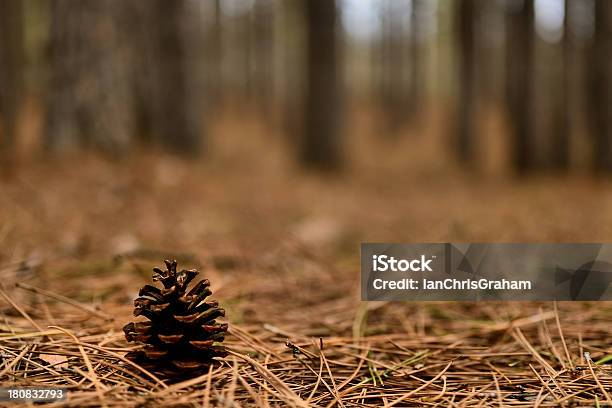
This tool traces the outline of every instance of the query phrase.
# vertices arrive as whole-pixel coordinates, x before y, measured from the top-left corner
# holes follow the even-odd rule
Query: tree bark
[[[203,37],[200,32],[199,4],[182,0],[153,0],[146,2],[115,0],[52,0],[51,47],[52,74],[48,104],[48,128],[46,134],[47,146],[54,151],[72,147],[93,147],[115,154],[125,151],[132,143],[137,132],[146,142],[154,142],[175,153],[194,155],[200,152],[202,146],[203,120],[204,68],[201,56]]]
[[[337,17],[336,3],[332,0],[305,0],[307,39],[307,69],[305,89],[305,118],[301,140],[301,161],[305,166],[327,170],[336,169],[341,166],[342,146],[340,136],[341,113],[340,88],[338,73],[339,63],[338,48],[336,38]]]
[[[205,89],[203,74],[203,36],[200,30],[200,20],[196,4],[182,0],[157,0],[153,2],[156,12],[156,64],[153,88],[153,127],[161,144],[172,152],[196,156],[203,148],[203,123],[204,103],[203,96]]]
[[[570,104],[570,92],[571,88],[570,77],[572,58],[571,30],[569,28],[569,1],[565,1],[565,16],[563,30],[563,36],[561,45],[562,59],[559,69],[562,72],[558,73],[560,81],[557,87],[551,92],[557,96],[556,100],[552,101],[554,110],[554,116],[552,145],[552,166],[554,170],[561,171],[565,171],[568,169],[570,160],[570,136],[572,121],[572,112]]]
[[[409,65],[407,63],[409,48],[412,44],[412,35],[408,39],[405,23],[409,17],[404,3],[394,2],[394,0],[388,0],[383,3],[381,30],[381,39],[379,47],[380,63],[381,70],[379,79],[381,103],[384,113],[385,124],[384,129],[389,136],[394,136],[406,122],[410,108],[407,98],[407,81]]]
[[[514,142],[513,147],[513,163],[516,171],[520,174],[525,174],[535,169],[535,151],[533,120],[534,100],[533,87],[534,65],[534,15],[533,0],[524,0],[520,2],[513,2],[517,8],[508,10],[506,24],[507,30],[506,45],[507,49],[506,60],[506,90],[508,102],[509,120]]]
[[[423,35],[422,30],[422,21],[421,10],[425,4],[423,0],[412,0],[412,8],[410,18],[411,23],[410,30],[410,45],[409,62],[410,70],[409,85],[407,101],[407,112],[409,119],[413,122],[417,121],[420,111],[420,106],[422,102],[424,74],[423,56],[424,52],[421,36]]]
[[[253,79],[254,102],[263,118],[268,118],[271,112],[271,108],[274,91],[273,71],[274,49],[274,3],[270,0],[255,0],[253,6],[253,16],[251,20],[253,61],[252,71]]]
[[[598,173],[608,173],[612,172],[612,84],[612,78],[610,72],[612,68],[612,53],[609,48],[609,42],[612,37],[612,3],[606,0],[595,0],[595,14],[596,18],[594,40],[591,51],[589,98],[591,107],[591,119],[593,130],[594,143],[593,160],[594,170]]]
[[[123,13],[123,0],[83,0],[76,2],[68,0],[53,0],[51,19],[51,75],[48,99],[46,145],[51,151],[80,146],[92,146],[113,154],[124,151],[130,143],[134,125],[131,100],[128,50],[120,27],[117,23]]]
[[[17,119],[24,92],[23,68],[23,10],[21,0],[0,0],[0,116],[2,124],[0,131],[0,165],[3,171],[11,170],[13,151],[16,135]]]
[[[469,167],[474,166],[475,152],[476,121],[475,114],[477,103],[477,97],[475,75],[475,32],[476,0],[463,0],[459,2],[458,19],[458,29],[459,71],[459,87],[458,110],[456,139],[458,156],[461,163]]]

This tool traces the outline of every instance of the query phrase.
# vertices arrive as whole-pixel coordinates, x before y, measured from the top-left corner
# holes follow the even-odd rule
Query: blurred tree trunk
[[[475,159],[475,150],[476,122],[475,113],[477,105],[477,97],[475,75],[475,25],[477,0],[463,0],[459,2],[458,17],[458,41],[457,45],[459,61],[459,68],[458,72],[459,82],[458,114],[456,136],[458,157],[463,164],[472,167]]]
[[[522,1],[510,1],[506,24],[506,89],[508,104],[510,127],[514,138],[513,155],[513,161],[515,169],[519,174],[526,173],[534,169],[535,151],[533,120],[534,107],[533,81],[534,73],[534,9],[533,0],[524,0]]]
[[[24,91],[23,86],[23,10],[21,0],[0,0],[0,117],[2,125],[0,129],[0,166],[3,171],[10,171],[12,163],[13,151],[15,137],[17,118]]]
[[[217,104],[221,102],[223,90],[222,59],[223,59],[222,40],[222,21],[221,0],[215,0],[211,2],[212,4],[212,17],[209,17],[205,38],[206,46],[206,79],[205,77],[207,100],[207,105]]]
[[[51,55],[52,74],[48,103],[46,142],[49,149],[58,150],[74,146],[90,146],[114,154],[122,152],[130,145],[136,133],[148,133],[144,139],[158,143],[173,152],[192,155],[200,151],[202,139],[202,104],[204,67],[200,55],[203,38],[200,32],[199,3],[184,0],[137,2],[118,0],[52,0]]]
[[[252,66],[254,101],[264,119],[269,120],[274,84],[273,80],[274,40],[274,3],[270,0],[255,0],[253,7],[253,16],[251,22],[253,47],[252,45],[252,52],[253,66]]]
[[[117,22],[123,14],[125,2],[118,0],[84,0],[75,2],[68,0],[52,0],[51,5],[51,37],[50,42],[51,74],[47,110],[48,114],[45,141],[48,149],[55,150],[78,146],[92,146],[111,153],[124,151],[130,142],[134,125],[131,100],[128,52],[121,28]]]
[[[247,101],[252,102],[254,94],[253,62],[254,58],[253,53],[252,25],[253,13],[254,15],[253,4],[243,14],[239,16],[236,26],[236,30],[238,30],[238,42],[235,46],[240,47],[241,55],[239,76],[240,76],[242,88],[241,92],[243,97],[245,97]]]
[[[571,31],[569,25],[569,1],[565,1],[565,17],[563,27],[563,37],[561,43],[562,60],[559,66],[560,73],[557,73],[559,81],[552,93],[555,97],[552,102],[554,111],[553,116],[552,159],[552,168],[558,171],[564,171],[568,169],[570,158],[570,134],[572,122],[571,118],[573,113],[570,104],[570,71],[572,59],[572,47],[570,35]]]
[[[203,147],[203,125],[204,101],[203,96],[205,89],[203,74],[204,70],[203,50],[204,46],[204,37],[201,31],[201,16],[197,3],[184,0],[156,0],[147,4],[155,10],[155,21],[153,37],[155,41],[155,67],[141,66],[142,70],[153,69],[153,81],[150,85],[153,90],[152,109],[153,113],[152,120],[155,137],[164,147],[173,152],[182,154],[197,155]]]
[[[421,81],[423,81],[423,63],[424,53],[421,36],[423,35],[422,30],[422,9],[425,5],[424,0],[412,0],[412,8],[410,16],[410,52],[409,56],[410,62],[410,73],[408,94],[407,103],[407,111],[409,119],[414,122],[418,118],[423,91]]]
[[[590,103],[591,120],[593,128],[594,144],[594,151],[593,155],[595,172],[606,173],[612,172],[612,77],[611,73],[612,65],[612,53],[609,42],[612,37],[612,2],[605,0],[595,0],[595,32],[591,52],[589,97]]]
[[[153,2],[132,1],[128,3],[125,24],[129,21],[140,21],[139,25],[131,27],[131,42],[133,50],[131,57],[130,75],[132,80],[132,90],[134,97],[134,113],[136,120],[136,126],[135,137],[140,143],[147,144],[159,143],[159,133],[155,128],[156,114],[159,103],[153,101],[158,97],[157,84],[159,77],[157,61],[159,59],[157,43],[157,24],[156,20],[159,13]]]
[[[307,71],[306,75],[304,112],[305,116],[301,139],[301,159],[303,164],[310,167],[329,170],[337,168],[341,165],[342,147],[340,136],[341,107],[339,78],[338,74],[339,64],[339,52],[336,39],[337,19],[336,1],[330,0],[305,0],[307,43]]]
[[[306,62],[307,56],[305,51],[306,45],[306,35],[305,0],[291,0],[278,3],[279,22],[274,42],[278,44],[278,59],[280,67],[278,74],[280,81],[276,82],[278,86],[277,90],[281,113],[279,122],[279,126],[289,138],[291,143],[299,146],[299,152],[301,156],[303,130],[305,118],[306,82]]]
[[[391,136],[396,134],[404,123],[407,117],[409,107],[406,98],[406,89],[404,77],[408,75],[407,52],[410,48],[405,45],[412,45],[412,38],[408,39],[406,35],[405,25],[408,15],[405,3],[392,0],[388,0],[382,3],[381,18],[381,36],[379,48],[380,72],[379,80],[381,102],[384,113],[385,124],[384,129],[387,134]]]

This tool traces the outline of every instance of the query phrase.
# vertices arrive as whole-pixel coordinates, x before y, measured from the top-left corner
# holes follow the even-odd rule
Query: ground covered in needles
[[[69,397],[55,406],[317,406],[321,407],[386,406],[612,406],[612,302],[545,303],[384,303],[359,301],[358,254],[360,241],[609,241],[612,237],[612,191],[606,182],[545,179],[503,182],[444,176],[427,167],[410,172],[379,168],[377,178],[363,170],[333,178],[300,174],[281,164],[258,164],[258,173],[249,170],[251,163],[242,162],[233,166],[188,162],[164,156],[148,154],[128,162],[109,162],[95,157],[33,164],[9,181],[3,181],[0,202],[0,383],[4,386],[63,386]],[[135,346],[125,340],[122,327],[132,320],[133,298],[165,258],[176,258],[182,268],[198,268],[211,282],[212,295],[226,311],[228,355],[202,375],[178,381],[164,378],[124,358]]]

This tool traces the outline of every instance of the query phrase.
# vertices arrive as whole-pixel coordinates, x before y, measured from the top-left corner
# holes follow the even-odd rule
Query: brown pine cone
[[[153,281],[160,281],[163,285],[162,289],[147,284],[139,291],[139,297],[134,300],[134,315],[147,317],[148,321],[128,323],[123,329],[128,342],[134,341],[142,344],[141,348],[125,355],[131,360],[157,373],[172,376],[195,376],[206,372],[216,357],[225,357],[227,353],[224,346],[220,345],[227,333],[228,325],[217,323],[215,319],[226,314],[224,309],[218,307],[218,301],[204,301],[212,293],[209,288],[210,282],[206,279],[200,281],[187,293],[188,284],[198,275],[198,270],[182,270],[177,273],[177,262],[165,260],[166,270],[154,268]]]

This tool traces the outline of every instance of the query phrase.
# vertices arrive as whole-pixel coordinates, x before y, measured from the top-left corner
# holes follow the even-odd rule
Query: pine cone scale
[[[158,338],[164,343],[170,344],[174,344],[180,341],[184,337],[182,334],[174,335],[164,335],[158,334]]]
[[[228,328],[228,324],[221,324],[219,325],[202,325],[202,329],[206,332],[211,334],[221,332],[226,332]]]
[[[213,345],[214,341],[215,340],[203,340],[199,341],[195,340],[189,341],[189,343],[196,348],[202,350],[208,350]]]

